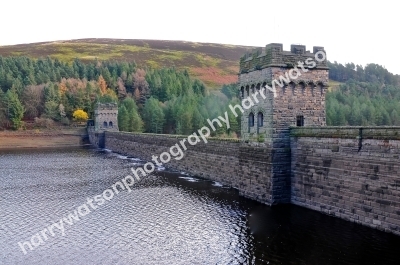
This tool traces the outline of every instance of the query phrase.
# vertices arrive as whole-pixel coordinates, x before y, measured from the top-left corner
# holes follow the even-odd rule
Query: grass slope
[[[175,67],[179,69],[187,69],[191,75],[203,81],[208,87],[213,88],[219,87],[223,84],[233,83],[237,81],[237,75],[239,68],[239,60],[242,55],[253,47],[243,46],[179,41],[147,40],[107,39],[80,39],[76,40],[37,43],[6,46],[0,46],[0,55],[5,56],[27,56],[33,58],[47,57],[56,58],[63,61],[70,62],[77,58],[83,61],[88,61],[97,59],[102,60],[135,61],[139,66],[164,67]]]

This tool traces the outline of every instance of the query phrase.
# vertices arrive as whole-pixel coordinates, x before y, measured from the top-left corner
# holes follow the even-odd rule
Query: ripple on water
[[[0,154],[0,210],[0,258],[2,264],[200,264],[287,264],[374,264],[377,255],[381,264],[397,264],[397,247],[400,242],[399,238],[293,206],[270,207],[239,197],[237,191],[225,187],[220,183],[194,178],[187,174],[164,169],[151,176],[144,178],[134,186],[132,192],[121,191],[110,200],[89,213],[71,226],[66,224],[64,237],[59,234],[50,238],[42,245],[24,256],[16,242],[24,241],[86,202],[86,198],[98,195],[129,173],[133,162],[138,166],[145,162],[139,159],[115,154],[108,150],[97,151],[76,149],[61,152],[51,151],[27,151],[10,154]]]

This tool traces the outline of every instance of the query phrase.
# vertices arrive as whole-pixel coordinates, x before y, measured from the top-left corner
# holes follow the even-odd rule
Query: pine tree
[[[163,132],[163,128],[165,121],[165,116],[163,110],[160,105],[160,103],[157,99],[150,97],[146,102],[143,111],[143,116],[145,124],[146,131],[150,133],[161,133]]]
[[[109,72],[108,68],[103,68],[102,73],[99,78],[101,77],[104,81],[105,85],[106,83],[106,88],[108,83],[110,86],[112,82],[112,77],[110,71]]]
[[[182,132],[182,127],[180,121],[177,121],[176,125],[175,134],[180,135],[184,134]]]
[[[8,117],[7,116],[8,109],[6,95],[0,87],[0,127],[3,127],[7,121]]]
[[[137,111],[138,110],[133,110],[131,113],[132,127],[132,131],[135,132],[143,132],[143,130],[144,124],[142,119]]]
[[[198,108],[198,107],[195,106],[193,112],[193,116],[192,120],[193,124],[193,130],[197,130],[201,128],[204,124],[205,119],[204,118],[201,114]]]
[[[225,134],[227,132],[227,128],[225,123],[223,122],[221,122],[221,124],[222,126],[217,125],[219,124],[213,125],[216,127],[216,131],[215,132],[217,136],[221,136]]]
[[[59,108],[59,106],[60,104],[53,100],[50,100],[45,102],[45,111],[46,117],[57,121],[61,119]],[[64,110],[65,112],[65,108],[64,106]]]
[[[400,117],[397,111],[395,110],[397,109],[393,109],[393,111],[391,113],[391,120],[393,125],[398,126],[400,125]]]
[[[229,120],[230,128],[227,130],[229,135],[233,135],[234,133],[238,133],[239,131],[239,126],[237,122],[237,120],[233,113],[230,111],[229,110],[228,116]]]
[[[15,88],[13,86],[11,89],[7,91],[6,96],[8,107],[8,117],[11,121],[13,126],[13,129],[17,130],[17,129],[21,128],[22,124],[22,120],[25,110],[18,97],[18,95]]]
[[[122,102],[122,103],[126,108],[129,113],[132,109],[136,109],[137,111],[137,106],[135,102],[132,98],[129,97],[125,98]]]
[[[119,108],[118,113],[118,126],[120,131],[128,131],[129,125],[129,119],[128,112],[125,106],[123,105],[122,104]]]

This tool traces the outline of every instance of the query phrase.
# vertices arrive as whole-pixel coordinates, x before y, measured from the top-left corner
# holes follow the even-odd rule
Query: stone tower
[[[241,138],[246,142],[262,142],[270,148],[272,168],[271,177],[273,181],[273,203],[290,202],[290,168],[291,160],[289,132],[290,126],[326,126],[325,105],[325,96],[328,80],[328,71],[326,55],[323,47],[313,47],[312,53],[303,45],[291,45],[290,51],[284,51],[282,44],[272,43],[244,55],[240,60],[240,69],[238,87],[244,109],[241,122]]]
[[[119,131],[118,124],[118,107],[116,103],[109,103],[101,104],[103,103],[98,103],[94,112],[95,129],[96,131],[101,130],[115,131]]]

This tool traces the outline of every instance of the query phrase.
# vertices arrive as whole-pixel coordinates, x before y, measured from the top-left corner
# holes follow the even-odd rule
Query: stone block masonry
[[[200,142],[193,146],[186,144],[188,149],[184,152],[184,156],[180,161],[173,158],[164,166],[177,169],[201,177],[219,182],[237,189],[241,195],[267,204],[273,204],[275,199],[279,194],[273,194],[273,185],[271,181],[271,150],[264,145],[260,146],[244,144],[238,140],[228,139],[214,139],[210,138],[207,144]],[[168,152],[169,148],[185,138],[186,136],[148,134],[113,132],[107,132],[105,134],[105,148],[124,154],[140,158],[147,161],[151,161],[153,155],[159,156],[162,152]]]
[[[187,145],[188,149],[184,153],[182,160],[172,160],[164,166],[173,168],[236,188],[242,196],[270,205],[287,202],[287,192],[281,182],[287,179],[277,177],[280,170],[290,172],[290,203],[378,229],[400,235],[400,127],[291,127],[290,132],[290,147],[284,155],[281,148],[275,148],[268,144],[247,143],[237,140],[209,139],[208,143],[200,142],[193,146]],[[186,137],[184,136],[113,132],[106,131],[104,135],[105,147],[116,152],[151,161],[153,155],[158,156]],[[281,163],[273,157],[290,156]],[[291,161],[288,167],[286,160]]]
[[[240,97],[243,101],[253,98],[252,103],[244,111],[241,118],[241,137],[243,141],[254,141],[260,137],[272,146],[272,173],[273,185],[274,203],[290,203],[290,144],[289,127],[298,124],[302,126],[326,126],[325,97],[329,75],[324,47],[314,46],[313,52],[307,51],[305,45],[291,45],[290,51],[283,51],[283,44],[272,43],[263,48],[258,48],[240,58],[240,71],[238,77],[238,90]],[[266,94],[262,98],[254,99],[256,93]],[[320,60],[315,59],[324,53],[324,58]],[[266,89],[266,86],[274,88],[276,90]]]
[[[400,127],[325,127],[311,128],[304,127],[291,129],[291,203],[338,217],[347,220],[400,235]]]

